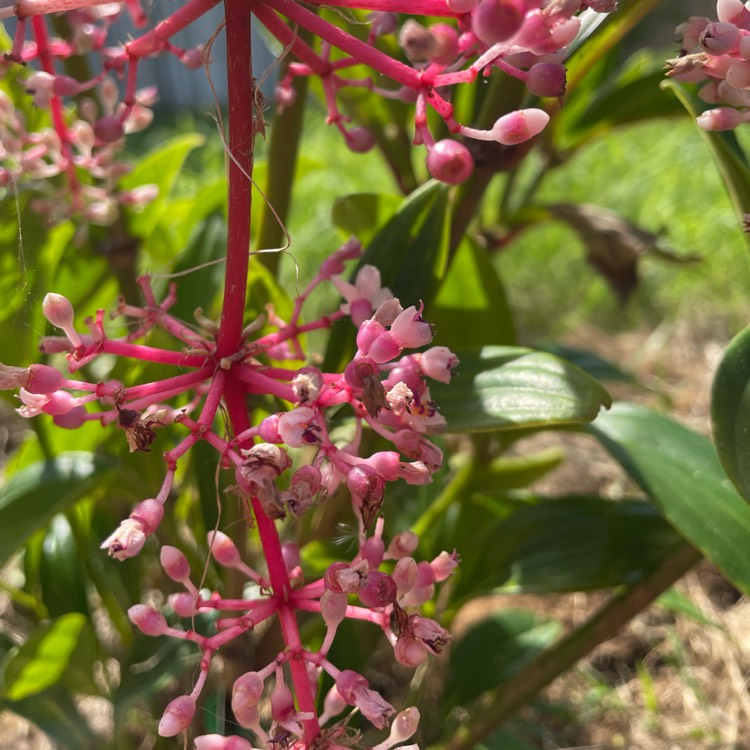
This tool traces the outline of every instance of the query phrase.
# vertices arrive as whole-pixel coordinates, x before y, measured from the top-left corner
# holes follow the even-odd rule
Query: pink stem
[[[447,5],[446,0],[405,0],[401,3],[397,0],[308,0],[308,4],[343,7],[347,7],[365,10],[412,14],[417,15],[428,15],[446,17],[459,17],[464,14],[451,10]]]

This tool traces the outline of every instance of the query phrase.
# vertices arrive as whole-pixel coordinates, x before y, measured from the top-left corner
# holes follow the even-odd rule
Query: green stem
[[[642,611],[702,558],[701,553],[684,542],[665,560],[659,568],[638,584],[627,587],[617,593],[581,626],[542,653],[511,680],[511,684],[496,693],[489,705],[484,706],[481,713],[459,729],[444,747],[448,750],[469,750],[498,728],[543,688],[600,644],[610,639],[635,616]]]

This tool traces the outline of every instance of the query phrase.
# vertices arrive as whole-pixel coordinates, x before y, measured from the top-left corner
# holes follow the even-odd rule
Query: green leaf
[[[515,328],[502,282],[488,255],[471,239],[467,238],[460,245],[441,284],[435,299],[423,317],[435,327],[435,342],[455,350],[494,344],[510,345],[516,342]]]
[[[457,602],[486,591],[538,593],[590,590],[637,582],[650,573],[682,540],[647,502],[635,500],[611,501],[589,496],[568,496],[560,498],[521,502],[506,500],[502,502],[478,499],[464,503],[457,518],[448,517],[442,530],[443,542],[452,537],[452,544],[461,551],[462,561],[452,595]]]
[[[402,197],[392,194],[368,193],[357,193],[337,198],[334,203],[332,210],[332,222],[347,235],[352,235],[356,237],[365,245],[369,243],[378,231],[397,211],[402,202]]]
[[[745,213],[750,211],[750,170],[745,156],[733,132],[709,132],[699,128],[700,133],[706,141],[713,156],[731,201],[740,218]],[[692,117],[696,118],[706,108],[703,102],[689,93],[684,86],[672,80],[662,82],[663,89],[672,91]]]
[[[3,677],[6,697],[11,700],[18,701],[41,692],[59,682],[69,667],[73,655],[87,623],[86,617],[80,613],[69,613],[48,624],[37,627],[22,646],[14,653],[4,665]]]
[[[721,463],[728,476],[746,500],[750,500],[750,402],[750,326],[739,333],[730,343],[715,375],[712,387],[711,414],[714,441]]]
[[[617,382],[635,383],[635,378],[615,364],[604,358],[595,352],[555,342],[535,345],[541,350],[555,355],[574,364],[597,380],[605,380]]]
[[[154,231],[169,203],[170,195],[190,151],[203,143],[203,137],[195,133],[176,136],[168,140],[139,161],[133,170],[121,180],[121,187],[126,190],[147,184],[154,184],[160,189],[156,199],[144,207],[142,211],[131,216],[130,223],[131,230],[141,237],[146,238]]]
[[[449,432],[474,432],[583,423],[594,419],[602,406],[608,407],[612,401],[605,389],[576,366],[551,354],[515,347],[488,346],[480,349],[457,352],[460,363],[450,384],[434,383],[431,387],[431,394],[441,413],[447,420]]]
[[[84,496],[112,470],[112,464],[91,453],[71,452],[57,457],[49,461],[35,463],[14,474],[0,490],[0,565],[4,564],[14,552],[35,530],[45,526],[55,514],[63,511],[78,499]]]
[[[750,593],[750,559],[746,553],[750,544],[750,506],[739,496],[726,478],[710,441],[664,416],[639,406],[620,404],[588,428],[649,496],[676,530],[711,560],[744,592]]]
[[[455,706],[465,706],[485,692],[509,681],[556,639],[562,629],[557,622],[542,619],[530,610],[506,610],[494,612],[469,628],[452,647],[450,658],[451,680],[443,700],[446,711]]]

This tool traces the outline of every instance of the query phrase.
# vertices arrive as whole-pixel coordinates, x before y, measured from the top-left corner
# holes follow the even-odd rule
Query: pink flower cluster
[[[168,313],[176,298],[174,288],[158,303],[147,278],[140,279],[146,303],[142,308],[121,303],[116,313],[140,321],[138,328],[122,339],[108,335],[103,309],[84,321],[86,332],[77,330],[72,304],[62,295],[47,294],[42,307],[47,320],[65,334],[42,339],[42,352],[66,354],[68,375],[44,364],[23,368],[0,366],[0,388],[19,388],[21,416],[49,415],[61,427],[74,428],[94,419],[123,430],[131,451],[148,451],[158,444],[158,429],[174,422],[188,433],[173,447],[163,451],[167,474],[157,495],[141,501],[102,546],[120,560],[137,555],[160,525],[179,461],[195,443],[203,439],[217,450],[223,468],[232,471],[235,492],[253,516],[265,550],[266,570],[256,571],[243,562],[233,541],[218,529],[209,535],[206,551],[219,565],[236,569],[248,578],[248,596],[239,600],[224,599],[217,593],[198,590],[184,554],[173,547],[161,547],[161,563],[168,576],[185,589],[169,598],[172,611],[185,618],[213,609],[223,612],[212,635],[170,627],[161,613],[141,604],[130,609],[131,620],[147,635],[168,635],[195,643],[203,655],[194,691],[171,702],[158,728],[162,735],[173,736],[188,727],[217,649],[271,617],[278,617],[288,647],[271,663],[236,680],[232,701],[238,722],[253,731],[261,747],[309,747],[314,737],[319,748],[345,745],[346,723],[325,724],[351,706],[382,730],[396,710],[369,687],[363,676],[335,667],[326,657],[342,619],[367,620],[383,630],[399,662],[414,668],[430,653],[438,653],[451,637],[441,626],[413,611],[433,596],[435,584],[449,577],[457,563],[455,554],[443,553],[429,563],[413,558],[419,540],[410,531],[399,534],[385,546],[382,513],[387,483],[427,484],[442,464],[442,452],[427,436],[445,425],[430,397],[428,379],[448,382],[458,359],[444,346],[420,350],[431,342],[432,331],[415,306],[404,308],[382,283],[376,268],[363,264],[352,284],[341,278],[345,262],[361,255],[361,244],[351,239],[323,263],[316,277],[297,298],[288,322],[270,308],[265,316],[246,325],[238,350],[221,356],[216,350],[220,327],[197,313],[198,326],[186,324]],[[280,542],[274,520],[300,516],[338,490],[349,494],[357,523],[358,552],[350,562],[333,562],[322,579],[306,583],[297,546]],[[309,365],[283,366],[304,359],[301,335],[330,325],[347,314],[357,327],[357,351],[342,373],[329,373]],[[176,366],[181,374],[150,383],[90,382],[69,377],[103,354]],[[221,404],[243,409],[247,394],[263,394],[287,405],[232,437],[214,424]],[[312,322],[302,322],[302,309],[311,292],[330,280],[346,298],[339,310]],[[295,611],[320,612],[328,631],[321,647],[313,651],[303,646],[295,620]],[[415,730],[419,712],[410,708],[393,722],[390,738],[375,746],[383,750],[408,739]],[[323,716],[317,717],[312,697],[323,672],[335,680]],[[135,342],[157,326],[177,340],[179,349],[163,349]],[[328,412],[348,410],[353,425],[347,439],[332,434]],[[361,456],[362,435],[366,425],[393,447]],[[258,707],[268,684],[271,724],[262,727]],[[241,740],[207,738],[198,747],[244,747]],[[298,705],[286,680],[292,679]]]
[[[691,17],[676,29],[682,46],[680,56],[667,61],[667,75],[675,80],[690,83],[702,83],[698,96],[708,104],[727,104],[704,111],[697,119],[698,126],[709,131],[731,130],[750,119],[750,8],[740,0],[717,0],[717,22],[705,17]]]
[[[605,13],[615,10],[616,0],[383,0],[328,0],[311,5],[371,9],[369,35],[363,40],[293,0],[264,0],[252,4],[251,13],[297,58],[277,88],[277,102],[281,108],[294,100],[293,79],[302,76],[317,76],[322,81],[328,112],[327,121],[340,129],[350,149],[359,152],[370,150],[376,137],[362,127],[350,127],[338,104],[341,91],[360,87],[384,97],[415,103],[414,142],[427,148],[427,169],[433,177],[449,183],[463,183],[474,170],[468,146],[452,138],[436,139],[426,114],[434,109],[451,134],[513,146],[540,134],[550,117],[542,108],[521,109],[503,114],[489,130],[479,130],[456,121],[449,94],[456,84],[469,83],[497,68],[524,82],[534,96],[561,98],[564,93],[566,48],[579,33],[581,11]],[[107,155],[129,129],[140,128],[147,118],[143,97],[136,92],[137,67],[141,59],[168,51],[190,67],[201,66],[201,51],[176,48],[170,38],[216,5],[219,0],[191,0],[151,30],[120,48],[106,46],[107,30],[123,6],[94,0],[21,0],[13,5],[0,2],[0,18],[15,14],[19,24],[12,50],[4,58],[17,62],[39,61],[43,71],[29,79],[36,104],[50,104],[57,139],[54,148],[40,146],[47,165],[57,160],[61,171],[67,170],[74,199],[69,212],[93,203],[88,212],[100,223],[111,219],[110,203],[98,194],[91,199],[78,187],[75,166],[118,176]],[[118,105],[103,91],[95,104],[90,98],[85,115],[67,126],[60,101],[100,86],[112,74],[126,79],[124,99]],[[85,83],[55,72],[55,60],[92,52],[100,54],[102,71]],[[65,10],[72,34],[69,40],[49,40],[41,14]],[[391,56],[379,39],[396,33],[404,57]],[[400,13],[442,17],[444,21],[425,27],[413,18],[400,22]],[[293,27],[306,28],[322,41],[319,51],[302,40]],[[376,74],[362,78],[346,77],[346,71],[363,63]],[[126,3],[138,26],[146,21],[137,1]],[[24,171],[23,166],[6,166],[0,177],[6,181]],[[28,18],[32,21],[33,42],[25,39]],[[101,157],[90,152],[97,146],[104,147]],[[88,158],[74,157],[73,150]]]

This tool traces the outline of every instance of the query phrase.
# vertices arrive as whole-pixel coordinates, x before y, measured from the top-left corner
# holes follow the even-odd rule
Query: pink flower
[[[393,296],[389,288],[381,286],[381,278],[380,271],[374,266],[366,264],[358,271],[354,284],[345,281],[339,277],[333,277],[331,281],[347,302],[341,305],[341,311],[351,315],[352,322],[359,327],[366,319],[372,316],[372,312],[382,303]]]

